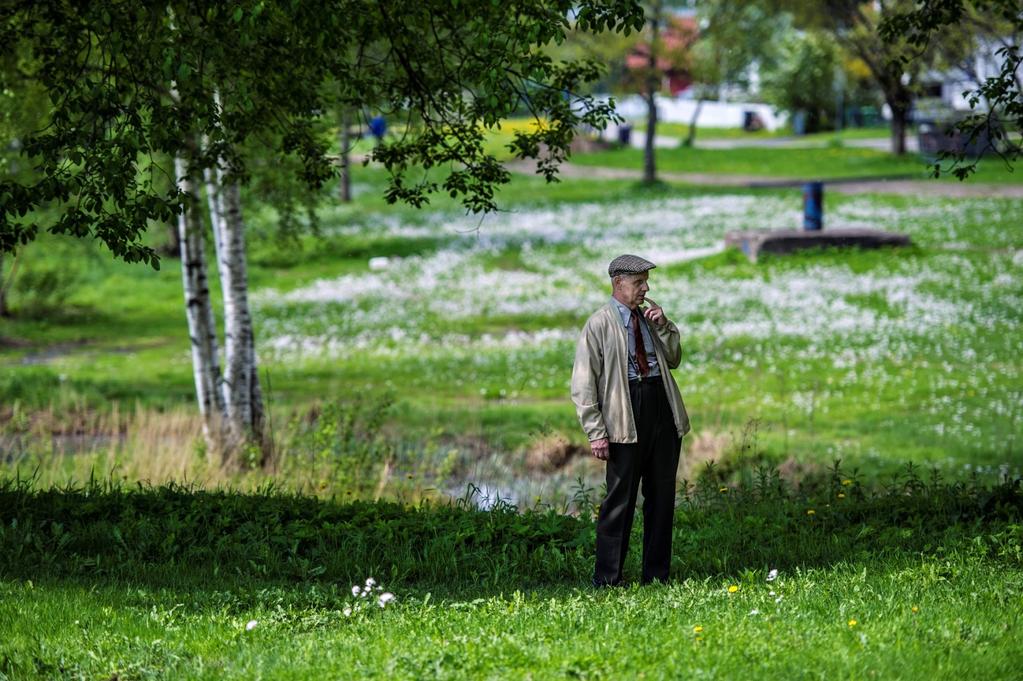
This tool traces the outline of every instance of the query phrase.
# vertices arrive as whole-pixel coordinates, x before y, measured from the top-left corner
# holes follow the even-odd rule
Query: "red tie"
[[[640,327],[640,319],[637,309],[631,310],[631,318],[635,340],[635,355],[638,369],[640,376],[644,377],[649,373],[649,368],[642,333]]]

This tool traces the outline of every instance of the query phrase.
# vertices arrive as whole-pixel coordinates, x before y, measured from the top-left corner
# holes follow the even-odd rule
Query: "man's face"
[[[617,277],[614,289],[615,297],[621,302],[632,310],[644,303],[646,294],[649,290],[648,281],[649,274],[645,271],[644,273],[632,275],[621,275]]]

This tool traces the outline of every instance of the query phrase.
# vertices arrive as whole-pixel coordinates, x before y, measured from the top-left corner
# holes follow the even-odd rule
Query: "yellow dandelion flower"
[[[848,622],[848,626],[851,627],[853,627],[857,625],[857,620],[853,619],[850,619]]]
[[[693,627],[693,632],[698,634],[702,632],[703,631],[703,627],[699,625],[697,625]]]
[[[736,585],[731,585],[727,588],[729,593],[734,593],[738,591],[739,587]]]
[[[815,510],[813,509],[808,509],[806,513],[808,514],[806,515],[815,515]]]
[[[844,486],[849,486],[853,484],[853,481],[850,479],[844,479],[841,484]]]
[[[841,499],[845,498],[846,495],[843,493],[838,493],[837,496],[837,498]]]
[[[726,487],[721,487],[719,490],[719,492],[724,493],[728,491],[728,488]]]
[[[911,607],[911,611],[914,613],[918,613],[919,612],[919,608],[915,605]]]

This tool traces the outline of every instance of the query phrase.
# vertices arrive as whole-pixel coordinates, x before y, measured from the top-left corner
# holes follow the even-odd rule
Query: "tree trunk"
[[[3,255],[0,255],[0,318],[9,318],[14,315],[7,306],[7,294],[14,282],[18,268],[22,251],[20,249],[15,253],[9,272],[5,277],[3,274]]]
[[[909,112],[913,101],[913,91],[904,83],[901,69],[890,69],[879,76],[875,73],[884,95],[885,100],[891,111],[891,153],[900,156],[906,154],[906,132]]]
[[[225,174],[220,168],[207,171],[206,179],[208,203],[214,232],[224,309],[225,341],[225,365],[224,376],[226,412],[226,440],[225,455],[230,457],[252,436],[263,446],[263,420],[264,414],[254,344],[254,335],[247,293],[247,265],[244,232],[244,225],[239,184],[226,181]]]
[[[6,305],[6,297],[7,283],[4,278],[3,273],[3,268],[4,258],[3,254],[0,254],[0,316],[5,318],[10,316]]]
[[[166,224],[169,238],[166,246],[162,249],[161,254],[169,258],[175,258],[180,256],[181,250],[180,236],[177,221],[168,221]]]
[[[646,81],[646,98],[648,107],[646,136],[644,147],[644,165],[643,182],[649,184],[655,183],[657,179],[656,173],[655,142],[657,119],[657,112],[655,96],[659,90],[660,80],[660,75],[657,69],[657,59],[661,5],[659,1],[652,4],[650,20],[651,28],[651,39],[648,54],[648,71]]]
[[[350,150],[351,146],[350,133],[350,110],[346,107],[342,109],[340,139],[340,158],[341,164],[340,191],[340,200],[346,203],[351,201],[350,172]]]
[[[223,218],[224,211],[222,205],[217,176],[211,168],[205,168],[204,173],[204,179],[208,209],[218,267],[221,261],[222,248]]]
[[[239,435],[253,435],[261,440],[263,405],[259,388],[252,320],[248,299],[247,266],[243,219],[239,184],[235,182],[224,184],[223,172],[219,172],[224,212],[222,243],[221,278],[224,291],[225,335],[228,349],[227,353],[228,405],[228,419],[234,427],[241,427]]]
[[[701,97],[697,99],[696,105],[689,127],[687,137],[684,142],[684,147],[692,147],[695,142],[697,127],[697,123],[703,104],[705,100]]]
[[[892,109],[891,149],[893,154],[903,156],[906,152],[906,113]]]
[[[179,157],[174,160],[180,189],[186,196],[186,205],[178,219],[179,236],[181,247],[181,265],[186,314],[192,351],[194,380],[200,413],[203,418],[203,430],[207,444],[211,449],[219,450],[221,441],[222,419],[225,409],[222,379],[219,364],[215,321],[208,283],[202,217],[198,209],[197,182],[185,160]]]
[[[907,121],[911,98],[908,92],[904,93],[898,92],[886,97],[886,100],[891,110],[892,119],[891,124],[891,153],[900,156],[906,154],[906,137]]]

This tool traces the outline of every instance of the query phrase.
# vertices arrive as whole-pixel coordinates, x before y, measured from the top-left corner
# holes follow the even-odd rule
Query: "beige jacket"
[[[571,382],[571,393],[582,428],[590,442],[607,437],[611,443],[636,443],[637,437],[628,384],[628,349],[625,329],[618,312],[609,301],[586,321],[578,342]],[[676,383],[669,369],[678,368],[681,358],[680,334],[676,325],[669,321],[665,326],[649,325],[659,367],[680,439],[690,430],[689,418]]]

